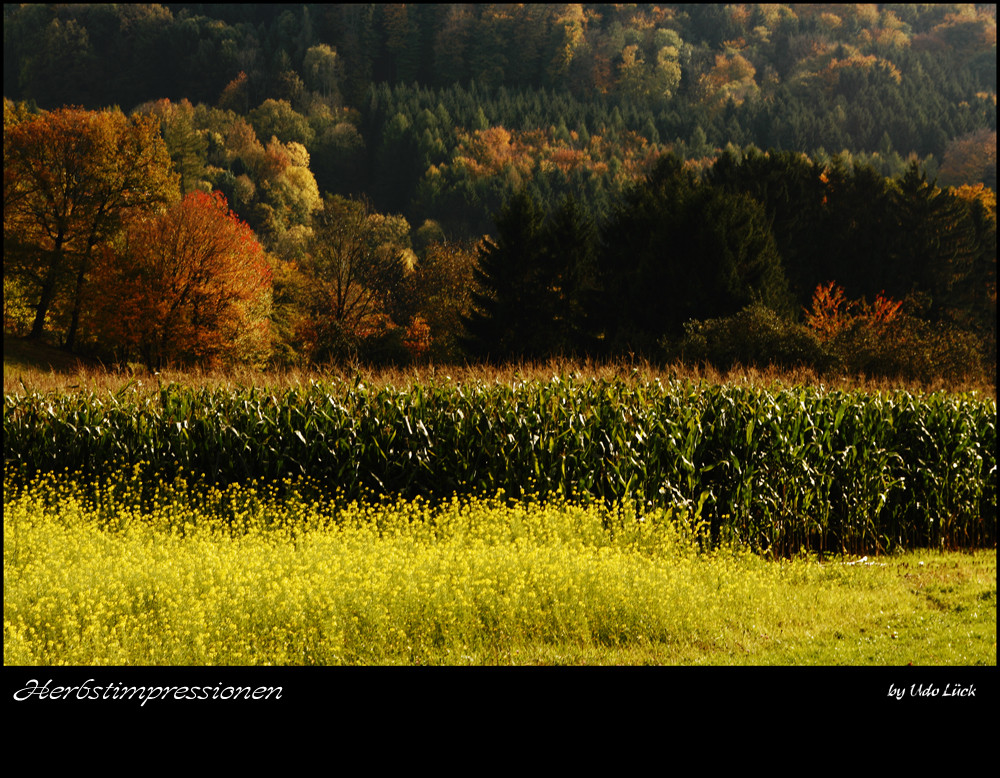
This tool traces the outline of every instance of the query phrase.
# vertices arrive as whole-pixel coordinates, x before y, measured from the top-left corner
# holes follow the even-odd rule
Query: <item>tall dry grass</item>
[[[57,369],[4,361],[4,394],[71,392],[115,393],[128,386],[155,393],[161,384],[178,383],[192,388],[233,389],[252,386],[278,391],[306,386],[315,381],[360,380],[369,385],[403,387],[432,382],[511,384],[562,376],[584,379],[627,379],[641,383],[668,379],[774,389],[796,386],[813,386],[836,390],[858,390],[875,393],[902,390],[917,394],[939,391],[975,393],[996,399],[996,387],[987,383],[954,383],[935,376],[919,382],[853,375],[821,375],[812,368],[786,369],[735,366],[723,372],[707,364],[658,364],[642,359],[621,358],[609,361],[586,359],[555,358],[539,362],[520,362],[499,366],[464,364],[439,365],[429,364],[404,367],[373,367],[359,363],[279,370],[231,369],[166,369],[153,373],[143,368],[115,369],[81,362],[73,368]]]

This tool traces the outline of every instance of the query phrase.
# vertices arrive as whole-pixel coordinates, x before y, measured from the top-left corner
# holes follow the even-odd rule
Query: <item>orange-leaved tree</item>
[[[133,222],[120,241],[103,252],[97,268],[99,279],[93,307],[93,327],[100,341],[122,359],[137,355],[152,369],[168,364],[184,365],[253,362],[266,357],[269,349],[269,316],[272,273],[264,251],[251,229],[230,211],[223,194],[198,191],[189,194],[163,215]]]
[[[844,290],[833,281],[824,284],[819,284],[814,292],[811,309],[804,309],[806,325],[816,332],[822,341],[830,340],[843,331],[856,324],[861,324],[876,330],[893,321],[902,309],[902,303],[891,300],[880,293],[872,304],[862,300],[846,301]]]
[[[41,338],[47,317],[58,308],[66,324],[65,345],[72,350],[77,333],[91,262],[99,246],[115,237],[125,221],[153,212],[178,196],[177,179],[156,118],[147,116],[126,117],[119,111],[87,111],[76,108],[63,109],[20,117],[4,127],[4,272],[17,277],[30,292],[35,313],[30,335]]]

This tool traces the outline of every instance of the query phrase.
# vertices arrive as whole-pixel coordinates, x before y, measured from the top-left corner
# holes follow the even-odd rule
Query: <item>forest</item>
[[[505,362],[563,356],[610,358],[637,354],[654,361],[812,368],[818,372],[996,382],[996,19],[993,5],[945,4],[534,5],[41,4],[4,7],[4,330],[112,364],[288,367],[354,361],[377,364]]]
[[[125,667],[395,665],[947,665],[950,671],[996,661],[996,8],[987,4],[8,4],[4,6],[4,664]],[[342,702],[341,732],[371,694],[345,695],[340,673],[322,699]],[[418,699],[447,698],[448,716],[421,716],[439,732],[463,707],[436,688]],[[846,706],[887,692],[836,684]],[[725,698],[752,698],[726,674]]]

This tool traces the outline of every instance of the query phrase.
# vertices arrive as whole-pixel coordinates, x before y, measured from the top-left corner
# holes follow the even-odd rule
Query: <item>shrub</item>
[[[955,382],[987,381],[986,357],[979,342],[973,334],[945,323],[932,323],[909,315],[901,315],[883,327],[877,327],[863,321],[858,321],[840,332],[826,344],[830,357],[830,363],[845,372],[870,376],[926,382],[930,379],[939,378]]]
[[[661,341],[669,358],[698,362],[707,362],[720,370],[728,370],[735,365],[767,367],[772,365],[785,368],[808,366],[824,368],[829,360],[817,335],[806,327],[784,318],[762,304],[755,303],[732,316],[702,321],[690,321],[684,325],[684,337],[673,346],[667,341]]]

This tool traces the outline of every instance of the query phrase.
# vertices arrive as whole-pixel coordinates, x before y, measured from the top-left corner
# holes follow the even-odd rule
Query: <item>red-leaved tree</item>
[[[268,321],[272,276],[265,254],[251,229],[230,210],[222,193],[193,192],[161,216],[134,221],[118,243],[105,249],[100,259],[93,306],[93,328],[100,342],[123,360],[138,355],[151,369],[170,364],[183,365],[252,362],[266,357],[269,349]]]

